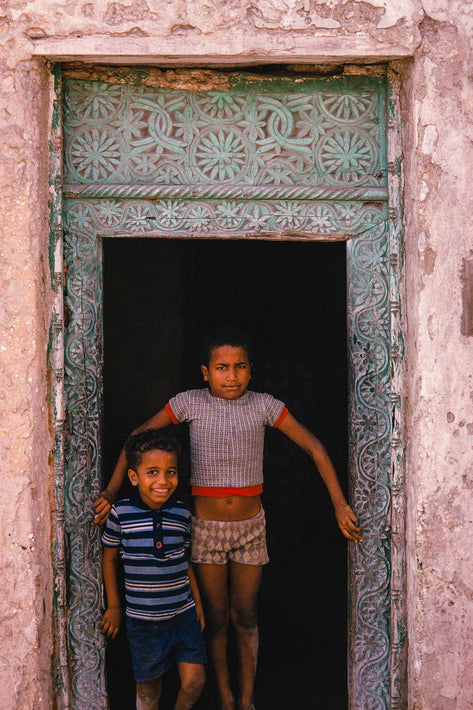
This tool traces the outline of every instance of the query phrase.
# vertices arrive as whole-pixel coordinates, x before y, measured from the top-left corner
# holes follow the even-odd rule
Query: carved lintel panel
[[[66,199],[66,222],[71,229],[83,229],[87,225],[104,237],[143,236],[171,236],[187,238],[224,237],[235,238],[245,236],[252,237],[291,234],[306,239],[314,235],[326,235],[328,240],[334,234],[345,240],[348,235],[358,238],[366,231],[365,215],[370,218],[374,212],[382,210],[382,204],[366,206],[358,201],[313,201],[283,200],[221,201],[215,200],[199,201],[160,200],[156,201],[132,199],[124,200],[76,200]]]
[[[96,81],[68,80],[65,98],[65,183],[70,184],[157,184],[170,186],[279,186],[350,188],[387,188],[383,80],[366,77],[334,80],[318,79],[293,81],[291,91],[287,82],[278,87],[268,80],[255,86],[252,82],[223,90],[174,90],[132,85],[118,85]]]

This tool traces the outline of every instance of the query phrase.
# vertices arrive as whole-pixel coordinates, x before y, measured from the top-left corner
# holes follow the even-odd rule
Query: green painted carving
[[[93,512],[92,502],[101,490],[100,432],[102,408],[101,391],[102,358],[101,257],[101,243],[97,239],[91,223],[81,222],[82,230],[69,231],[67,219],[64,237],[64,255],[67,271],[65,304],[71,318],[66,332],[65,359],[65,394],[68,417],[68,431],[66,443],[65,490],[65,527],[69,550],[68,593],[72,704],[74,710],[97,710],[105,708],[104,643],[99,626],[103,608],[100,530],[92,526]]]
[[[62,251],[63,244],[62,223],[62,112],[61,108],[62,74],[60,65],[55,65],[50,76],[51,93],[53,97],[51,123],[49,139],[49,261],[51,284],[54,294],[53,308],[49,334],[47,361],[50,376],[49,380],[48,397],[53,409],[54,435],[54,503],[52,515],[52,531],[51,550],[54,581],[54,613],[53,617],[55,642],[52,662],[53,676],[53,685],[58,706],[67,707],[69,699],[69,671],[67,653],[67,608],[65,522],[64,515],[64,432],[65,415],[63,389],[64,371],[63,294],[63,274]]]
[[[374,210],[364,216],[367,229],[362,239],[352,240],[348,243],[348,304],[351,383],[350,420],[350,438],[351,498],[363,529],[363,543],[351,550],[351,627],[350,650],[352,658],[351,687],[352,707],[357,710],[378,710],[390,707],[390,530],[389,517],[391,497],[390,484],[391,411],[389,342],[390,336],[389,272],[389,245],[386,215],[381,219],[378,211]]]
[[[392,448],[392,464],[391,487],[392,497],[391,520],[392,533],[391,544],[391,710],[402,710],[407,707],[407,629],[406,606],[406,567],[405,534],[405,487],[402,408],[401,404],[404,349],[401,302],[401,280],[403,265],[403,234],[402,201],[403,180],[402,171],[402,135],[400,123],[401,112],[400,108],[401,78],[393,66],[388,73],[388,124],[390,132],[390,140],[388,146],[388,181],[390,210],[389,231],[390,253],[391,357]]]
[[[67,200],[67,222],[71,229],[93,228],[99,231],[102,236],[147,235],[155,234],[181,236],[233,236],[244,233],[249,235],[278,234],[285,232],[326,235],[355,235],[366,228],[365,215],[372,215],[373,207],[365,207],[363,203],[352,201],[308,201],[288,200],[270,201],[266,200],[236,201],[187,201],[171,200],[152,201],[138,200]]]
[[[384,141],[384,109],[383,84],[379,79],[365,78],[351,82],[342,81],[339,90],[325,80],[299,81],[295,90],[283,94],[271,93],[261,85],[233,91],[194,91],[155,89],[137,86],[69,80],[65,100],[65,184],[102,184],[215,185],[230,184],[234,186],[285,185],[303,186],[385,188],[387,181]]]
[[[381,79],[348,77],[342,79],[245,82],[243,78],[223,90],[157,89],[142,83],[142,77],[123,69],[107,70],[114,81],[65,80],[64,113],[66,306],[71,316],[66,335],[65,373],[68,419],[66,458],[66,528],[69,541],[69,636],[71,665],[72,709],[105,708],[103,642],[98,627],[102,603],[99,538],[92,524],[92,501],[101,488],[100,441],[102,353],[101,239],[125,236],[229,237],[348,239],[349,329],[351,372],[351,440],[352,500],[363,524],[365,541],[352,552],[352,607],[350,708],[367,710],[390,707],[391,686],[391,435],[391,369],[392,275],[385,130],[385,85]]]

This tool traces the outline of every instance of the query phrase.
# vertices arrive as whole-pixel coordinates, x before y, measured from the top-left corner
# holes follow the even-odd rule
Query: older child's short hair
[[[227,345],[234,347],[242,347],[247,353],[249,362],[251,362],[251,343],[248,335],[242,328],[227,325],[216,328],[207,333],[204,337],[201,344],[200,364],[208,367],[212,353],[215,348],[221,347]]]
[[[134,470],[138,467],[141,462],[143,456],[146,452],[158,449],[169,452],[174,452],[178,458],[182,450],[181,449],[179,442],[171,436],[164,434],[160,429],[148,429],[129,436],[124,445],[128,467]]]

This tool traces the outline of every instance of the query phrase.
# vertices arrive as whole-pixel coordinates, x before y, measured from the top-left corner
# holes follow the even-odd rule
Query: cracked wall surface
[[[472,548],[466,542],[473,519],[472,492],[472,438],[473,409],[472,338],[464,330],[465,305],[472,300],[471,281],[465,281],[464,261],[472,259],[473,245],[467,219],[473,202],[468,177],[471,171],[473,126],[473,86],[471,70],[473,13],[462,3],[455,8],[462,12],[460,23],[452,15],[453,6],[424,3],[425,16],[419,26],[423,42],[416,53],[406,88],[413,113],[407,143],[412,149],[406,163],[406,321],[408,340],[406,391],[407,401],[407,477],[409,497],[409,582],[410,708],[469,708],[473,706],[472,641],[467,628],[471,626],[471,605],[473,593]]]
[[[51,670],[54,589],[51,566],[51,520],[55,503],[52,491],[54,449],[47,363],[53,297],[48,250],[48,126],[50,121],[49,58],[120,63],[234,65],[267,62],[380,62],[396,60],[402,68],[402,106],[404,169],[405,263],[403,322],[406,349],[404,381],[407,518],[407,603],[409,632],[408,685],[410,710],[465,710],[473,707],[472,649],[473,607],[473,574],[471,532],[473,513],[473,392],[472,357],[473,337],[465,324],[473,299],[468,267],[473,260],[471,174],[473,159],[473,11],[469,0],[278,1],[204,0],[97,2],[34,0],[0,1],[0,126],[2,141],[0,156],[1,354],[0,379],[0,449],[2,492],[0,507],[0,583],[1,587],[0,708],[52,708],[56,702]]]

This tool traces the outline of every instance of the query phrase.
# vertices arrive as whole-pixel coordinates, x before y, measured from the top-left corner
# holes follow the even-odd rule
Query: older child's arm
[[[106,489],[101,494],[99,498],[93,502],[96,514],[93,523],[95,525],[100,525],[104,524],[110,512],[111,506],[116,499],[128,469],[126,459],[125,451],[122,449],[111,477]],[[132,434],[151,428],[161,429],[173,424],[165,407],[156,414],[141,425],[134,429]]]
[[[205,621],[202,603],[200,593],[192,563],[189,560],[188,572],[189,580],[192,593],[195,602],[196,608],[197,621],[200,625],[201,630],[203,631],[205,627]]]
[[[289,413],[288,413],[277,427],[305,451],[313,460],[321,476],[325,483],[331,498],[339,527],[344,536],[356,542],[362,541],[361,532],[357,518],[345,498],[332,462],[322,443],[307,429]]]
[[[117,569],[119,554],[119,548],[104,547],[103,552],[103,560],[102,564],[104,581],[107,599],[107,607],[102,618],[100,626],[101,631],[112,638],[115,638],[119,630],[121,619],[121,611],[119,594]]]

